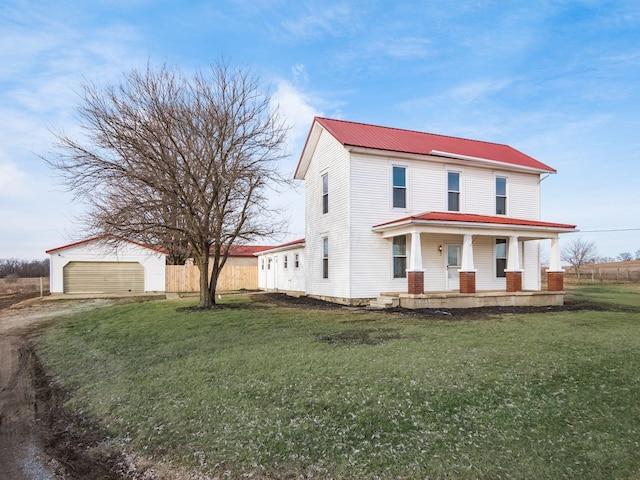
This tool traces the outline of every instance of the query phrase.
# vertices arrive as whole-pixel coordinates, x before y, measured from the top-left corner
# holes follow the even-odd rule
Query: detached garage
[[[154,292],[165,292],[165,274],[166,254],[163,250],[128,240],[105,237],[97,237],[46,251],[50,256],[50,293],[81,294],[118,294]]]

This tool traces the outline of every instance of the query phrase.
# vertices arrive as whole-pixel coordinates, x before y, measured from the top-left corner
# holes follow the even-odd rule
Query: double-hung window
[[[496,186],[495,184],[496,192],[496,215],[507,215],[507,179],[503,177],[496,177]]]
[[[501,278],[507,277],[505,271],[507,264],[507,239],[495,239],[495,251],[496,273],[496,277]]]
[[[329,279],[329,245],[328,238],[324,237],[322,240],[323,247],[322,264],[323,275],[323,279]]]
[[[284,269],[288,269],[288,256],[286,255],[284,255],[283,260],[283,267]]]
[[[447,206],[448,211],[460,211],[460,173],[456,172],[449,171],[447,177],[447,189],[448,193]]]
[[[326,173],[322,175],[322,213],[324,214],[328,213],[329,200],[328,185],[328,174]]]
[[[406,167],[397,166],[393,166],[392,170],[393,182],[392,190],[393,190],[392,197],[393,195],[393,208],[406,208],[407,204],[406,193],[407,189],[406,174]]]
[[[295,268],[299,268],[299,254],[297,253],[295,253],[294,258],[294,266]]]
[[[393,278],[406,278],[407,246],[407,238],[405,235],[393,237]]]

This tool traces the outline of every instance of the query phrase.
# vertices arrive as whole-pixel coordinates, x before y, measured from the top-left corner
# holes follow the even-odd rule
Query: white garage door
[[[140,263],[134,262],[70,262],[63,268],[63,293],[144,293],[144,268]]]

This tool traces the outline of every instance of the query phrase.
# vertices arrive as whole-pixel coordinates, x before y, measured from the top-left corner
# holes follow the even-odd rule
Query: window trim
[[[397,209],[408,210],[408,170],[409,170],[407,165],[393,164],[391,166],[391,205],[393,209]],[[396,186],[395,181],[395,177],[394,173],[396,168],[404,170],[404,185],[400,185]],[[403,191],[403,206],[396,206],[395,201],[395,193],[397,189]]]
[[[500,175],[496,175],[494,183],[495,195],[495,215],[502,215],[507,216],[509,211],[508,206],[508,186],[509,184],[507,176]],[[505,183],[504,188],[504,195],[498,195],[498,185],[497,183],[499,179],[503,179]],[[498,198],[504,198],[504,213],[498,213]]]
[[[322,238],[322,279],[329,279],[329,240],[326,236]]]
[[[322,214],[327,214],[329,211],[329,191],[328,176],[328,172],[326,172],[321,175],[322,209]]]
[[[294,268],[297,269],[299,268],[299,253],[295,253],[294,256]]]
[[[496,237],[494,240],[494,263],[495,269],[494,273],[496,278],[506,278],[506,273],[508,258],[508,238]],[[498,266],[498,261],[500,260],[504,261],[503,275],[499,275],[500,268]],[[498,255],[498,245],[504,245],[504,257]]]
[[[392,279],[407,279],[407,243],[407,235],[400,235],[392,237]],[[396,276],[396,259],[404,259],[404,264],[403,275]],[[396,239],[400,238],[404,238],[404,253],[396,254]]]
[[[463,212],[462,203],[462,171],[458,170],[450,169],[446,169],[446,211],[451,212]],[[458,190],[449,190],[450,182],[449,178],[450,174],[454,174],[458,175]],[[457,210],[452,210],[450,204],[450,193],[457,193]]]
[[[288,255],[285,254],[283,257],[283,269],[286,270],[288,269]]]

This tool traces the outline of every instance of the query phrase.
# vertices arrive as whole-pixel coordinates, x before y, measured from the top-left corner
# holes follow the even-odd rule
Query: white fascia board
[[[372,228],[373,231],[382,234],[383,238],[388,238],[408,233],[415,231],[416,227],[424,227],[420,229],[426,233],[457,234],[478,234],[494,236],[504,236],[517,235],[520,237],[526,237],[522,234],[530,233],[531,238],[542,239],[547,239],[554,238],[560,233],[574,233],[578,231],[577,229],[567,229],[554,227],[532,226],[521,225],[480,223],[468,222],[448,222],[426,221],[417,220],[411,221],[407,220],[402,222],[384,225]]]
[[[435,150],[431,150],[429,155],[435,156],[482,163],[494,166],[500,166],[505,169],[505,165],[509,167],[509,169],[519,170],[538,173],[556,174],[556,170],[549,170],[537,168],[523,166],[505,162],[477,157],[463,155]]]
[[[296,244],[290,245],[272,248],[272,249],[260,251],[253,254],[255,256],[267,255],[280,252],[297,249],[305,249],[305,243],[298,243]]]
[[[299,162],[294,173],[294,179],[300,180],[304,180],[310,163],[313,156],[319,140],[321,132],[323,128],[316,120],[311,129],[306,142],[303,148]]]
[[[467,156],[433,150],[427,155],[387,150],[382,150],[360,147],[346,145],[345,147],[349,152],[358,153],[374,156],[392,158],[398,158],[423,161],[428,160],[444,163],[443,159],[447,159],[453,164],[465,166],[472,162],[494,169],[513,171],[518,171],[541,174],[553,174],[558,173],[554,170],[540,169],[522,166],[510,163],[476,157]]]

